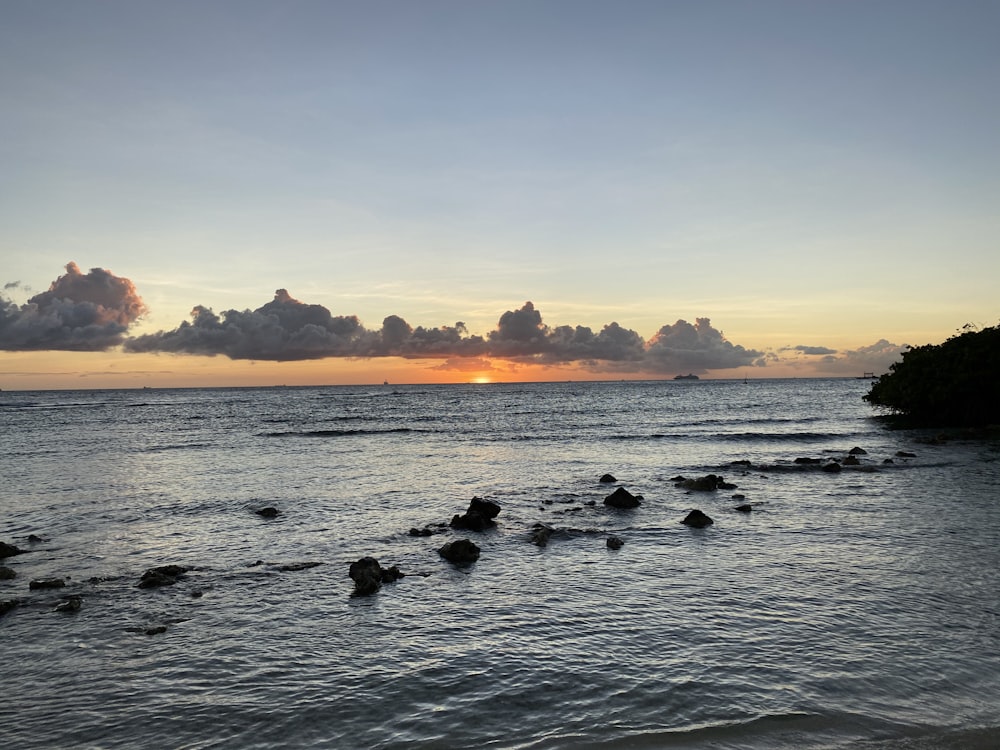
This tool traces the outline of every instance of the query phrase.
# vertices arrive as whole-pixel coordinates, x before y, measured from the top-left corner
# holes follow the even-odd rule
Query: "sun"
[[[491,380],[488,376],[484,375],[479,375],[475,377],[469,382],[477,384],[486,384],[491,382]]]

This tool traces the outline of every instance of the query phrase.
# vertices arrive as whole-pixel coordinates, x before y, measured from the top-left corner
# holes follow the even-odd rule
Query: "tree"
[[[938,345],[928,345],[912,348],[903,353],[901,361],[892,365],[889,373],[881,376],[863,398],[874,406],[886,407],[905,418],[907,423],[922,426],[982,426],[1000,423],[1000,325],[979,330],[967,324],[963,331]]]

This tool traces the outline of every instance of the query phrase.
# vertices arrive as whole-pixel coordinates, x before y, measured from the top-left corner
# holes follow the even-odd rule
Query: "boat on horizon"
[[[686,375],[675,375],[674,380],[700,380],[699,376],[690,373]]]

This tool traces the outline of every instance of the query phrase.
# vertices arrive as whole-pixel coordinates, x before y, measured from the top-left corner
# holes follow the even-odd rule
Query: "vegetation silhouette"
[[[979,329],[968,323],[960,332],[938,345],[926,345],[909,349],[903,353],[901,360],[890,367],[890,372],[881,376],[863,398],[872,405],[891,409],[903,426],[940,427],[980,427],[1000,424],[1000,325]]]

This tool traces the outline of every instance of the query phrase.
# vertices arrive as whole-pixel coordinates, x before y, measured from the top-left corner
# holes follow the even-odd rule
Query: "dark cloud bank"
[[[765,364],[765,354],[730,342],[705,318],[696,318],[694,325],[683,320],[661,327],[647,342],[637,333],[612,322],[596,332],[586,326],[547,326],[531,301],[500,316],[496,328],[484,336],[470,334],[463,322],[437,328],[414,327],[398,315],[387,316],[378,330],[367,329],[356,316],[335,316],[324,306],[300,302],[280,288],[273,300],[254,310],[228,310],[218,314],[203,305],[193,308],[191,321],[182,322],[176,329],[127,338],[126,331],[146,310],[132,283],[100,268],[83,275],[74,262],[48,289],[19,306],[0,296],[0,349],[101,351],[120,345],[128,352],[166,352],[265,361],[289,361],[344,357],[356,358],[393,357],[458,361],[473,358],[500,358],[520,363],[551,365],[579,363],[594,371],[629,373],[647,372],[659,374],[736,368]],[[809,354],[833,354],[821,347],[796,347]]]
[[[145,306],[130,280],[114,276],[108,271],[96,268],[84,275],[75,263],[71,262],[66,266],[66,274],[57,278],[46,291],[32,297],[21,307],[0,295],[0,349],[16,351],[63,350],[82,351],[100,351],[122,344],[129,326],[145,312]],[[19,283],[5,284],[4,290],[19,288]]]
[[[638,334],[611,322],[596,333],[587,326],[548,326],[530,301],[519,309],[501,314],[496,328],[486,336],[470,335],[463,322],[437,328],[413,327],[401,317],[390,314],[376,331],[365,328],[355,316],[333,316],[324,306],[300,303],[283,290],[277,290],[274,300],[253,311],[228,310],[219,315],[200,305],[192,311],[192,321],[182,323],[178,328],[128,339],[124,345],[126,352],[168,352],[207,355],[223,354],[233,359],[286,361],[335,357],[365,358],[391,356],[415,359],[471,357],[496,357],[523,363],[555,365],[581,361],[593,368],[623,372],[721,369],[752,365],[763,353],[730,343],[702,317],[693,325],[683,321],[661,328],[648,343]]]

